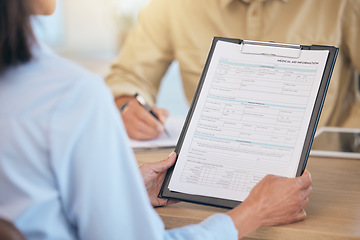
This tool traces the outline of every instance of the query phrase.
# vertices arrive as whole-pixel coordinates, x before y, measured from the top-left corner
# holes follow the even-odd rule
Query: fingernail
[[[169,156],[167,157],[171,157],[174,153],[175,152],[171,152]]]

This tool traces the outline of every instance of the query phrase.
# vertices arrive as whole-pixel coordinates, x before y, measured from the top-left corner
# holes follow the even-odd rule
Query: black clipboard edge
[[[191,119],[193,114],[204,82],[213,54],[216,44],[218,40],[225,40],[228,42],[236,43],[238,44],[242,43],[242,40],[238,39],[228,38],[214,37],[210,48],[208,57],[207,58],[205,63],[204,68],[200,77],[200,80],[196,90],[194,94],[193,100],[190,106],[185,122],[174,151],[175,151],[177,155],[179,153],[182,146],[183,140],[187,131],[189,123]]]
[[[301,50],[329,50],[329,54],[326,63],[318,93],[317,95],[322,94],[324,95],[321,99],[317,98],[312,112],[311,119],[315,119],[310,121],[299,163],[298,171],[297,171],[296,176],[301,176],[306,167],[311,147],[322,109],[325,98],[338,52],[338,48],[333,46],[312,45],[310,46],[301,45]],[[169,183],[175,167],[176,162],[167,172],[162,186],[158,195],[159,198],[164,198],[184,201],[199,204],[203,204],[211,206],[229,208],[233,208],[242,202],[240,201],[230,200],[204,196],[182,193],[171,191],[168,188]],[[221,40],[234,43],[240,44],[243,40],[231,38],[214,37],[204,68],[202,72],[198,86],[195,92],[193,100],[188,113],[178,141],[175,150],[177,156],[180,151],[191,119],[200,94],[210,63],[217,41]],[[323,80],[327,77],[326,81]],[[313,117],[317,114],[316,118]]]
[[[207,205],[212,206],[228,208],[232,208],[236,206],[242,202],[238,201],[230,200],[211,197],[196,195],[187,194],[171,191],[167,187],[169,184],[176,162],[172,167],[168,169],[162,186],[158,195],[159,198],[164,198],[184,201],[194,203]],[[195,110],[195,108],[209,67],[217,41],[222,40],[229,42],[240,44],[242,43],[242,40],[233,38],[214,37],[210,48],[208,56],[205,63],[204,68],[200,77],[200,81],[194,94],[193,100],[190,107],[180,135],[174,151],[177,153],[177,157],[182,147],[183,143],[190,121]]]
[[[321,82],[316,99],[317,99],[314,105],[313,111],[311,115],[311,120],[309,124],[308,129],[304,143],[304,146],[300,157],[299,166],[304,166],[298,169],[296,176],[301,176],[305,170],[310,152],[313,141],[323,107],[323,106],[334,67],[338,53],[339,48],[332,46],[312,45],[310,46],[302,46],[302,50],[329,50],[329,52]],[[323,96],[322,98],[318,98],[319,94]],[[326,81],[323,80],[327,77]]]

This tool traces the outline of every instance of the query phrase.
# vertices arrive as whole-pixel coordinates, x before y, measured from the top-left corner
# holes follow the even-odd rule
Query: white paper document
[[[166,130],[168,133],[168,135],[164,133],[159,137],[155,139],[152,140],[142,141],[130,139],[130,146],[135,150],[139,150],[157,148],[166,148],[175,147],[176,144],[178,140],[184,123],[185,118],[183,117],[170,117],[166,122],[165,126],[164,126]]]
[[[292,58],[241,53],[241,45],[218,40],[198,99],[197,104],[187,130],[169,186],[169,190],[183,193],[241,201],[245,199],[253,187],[258,182],[267,174],[273,174],[290,177],[295,177],[303,145],[329,51],[325,50],[302,50],[299,58]]]

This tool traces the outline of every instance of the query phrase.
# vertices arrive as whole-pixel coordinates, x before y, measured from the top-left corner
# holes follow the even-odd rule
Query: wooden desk
[[[313,180],[313,192],[310,198],[310,203],[306,209],[307,215],[307,219],[304,221],[287,225],[272,227],[261,227],[255,232],[249,235],[247,239],[279,239],[296,240],[313,239],[320,240],[325,239],[329,240],[334,239],[360,239],[360,160],[337,159],[325,158],[317,158],[311,157],[306,168],[311,172]],[[211,207],[181,202],[168,206],[155,209],[164,221],[166,228],[172,228],[197,223],[209,216],[215,213],[221,213],[226,212],[226,209]],[[153,153],[136,153],[137,160],[141,163],[157,161],[165,158],[170,152],[157,152]]]

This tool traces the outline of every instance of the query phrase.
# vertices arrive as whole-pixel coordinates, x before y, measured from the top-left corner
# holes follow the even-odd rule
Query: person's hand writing
[[[116,99],[116,103],[119,107],[127,103],[126,107],[125,107],[121,113],[122,117],[128,136],[133,139],[140,140],[148,140],[153,139],[159,137],[163,133],[164,129],[163,125],[168,117],[168,113],[165,109],[161,109],[154,107],[151,108],[159,118],[160,122],[156,119],[133,97],[127,96]]]
[[[167,159],[158,162],[152,163],[144,163],[139,167],[148,193],[151,204],[155,207],[158,206],[163,206],[177,202],[175,201],[166,199],[162,199],[157,197],[162,185],[167,170],[175,163],[176,157],[176,152],[172,152]]]
[[[233,220],[239,232],[239,237],[243,237],[261,226],[267,226],[292,223],[298,221],[303,220],[307,217],[304,209],[309,202],[309,198],[308,198],[312,191],[311,185],[312,181],[309,171],[305,171],[301,177],[295,178],[290,178],[268,175],[254,187],[245,201],[237,207],[227,213]]]

